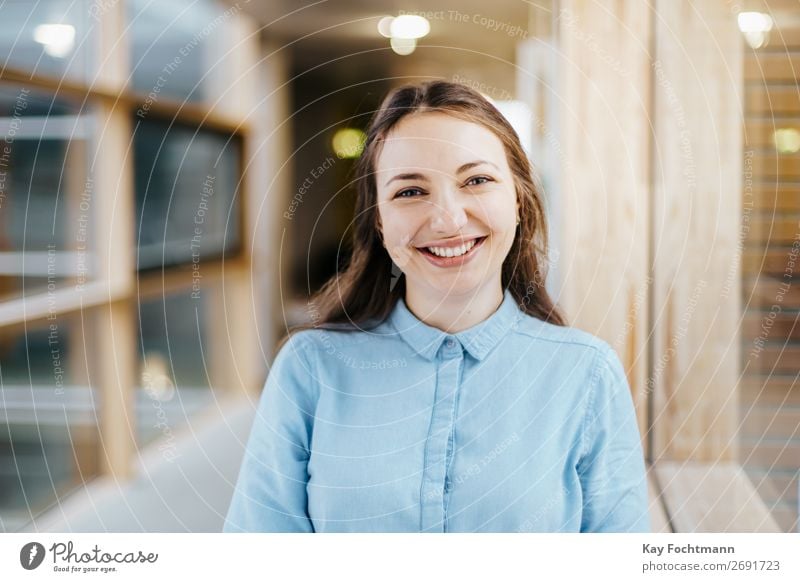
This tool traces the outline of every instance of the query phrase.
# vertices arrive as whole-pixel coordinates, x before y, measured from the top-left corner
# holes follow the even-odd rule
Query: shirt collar
[[[496,311],[485,320],[465,330],[451,334],[422,322],[408,308],[403,298],[399,298],[388,319],[396,332],[420,355],[428,360],[434,359],[442,343],[448,339],[456,339],[476,360],[482,360],[519,321],[524,314],[507,288],[504,292],[503,301]]]

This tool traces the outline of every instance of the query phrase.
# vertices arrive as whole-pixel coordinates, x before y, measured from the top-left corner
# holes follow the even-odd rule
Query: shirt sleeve
[[[223,527],[223,532],[313,532],[313,526],[307,512],[307,494],[309,447],[314,415],[315,401],[313,396],[314,376],[306,358],[307,344],[301,334],[294,334],[281,348],[276,356],[261,394],[232,499]]]
[[[604,343],[594,377],[584,432],[584,452],[578,464],[578,469],[583,497],[582,532],[650,532],[646,473],[644,459],[632,396],[623,367],[615,351],[608,345]]]

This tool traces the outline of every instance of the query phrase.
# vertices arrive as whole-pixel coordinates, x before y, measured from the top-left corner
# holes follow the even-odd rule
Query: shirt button
[[[448,348],[453,348],[455,345],[455,341],[452,339],[448,338],[445,343]]]

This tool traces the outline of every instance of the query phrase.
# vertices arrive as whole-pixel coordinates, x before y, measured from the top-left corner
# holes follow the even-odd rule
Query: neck
[[[504,297],[501,285],[497,281],[496,284],[486,285],[475,292],[462,295],[436,295],[411,287],[406,289],[405,302],[409,310],[420,320],[428,325],[449,333],[457,333],[474,326],[490,317],[501,305]]]

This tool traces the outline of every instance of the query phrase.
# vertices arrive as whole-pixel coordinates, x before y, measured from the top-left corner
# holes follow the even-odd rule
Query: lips
[[[432,247],[447,248],[456,248],[472,241],[476,241],[487,237],[483,236],[472,236],[464,238],[451,240],[450,241],[434,242],[414,247],[420,250]]]
[[[425,247],[417,249],[427,260],[436,266],[442,267],[446,267],[462,265],[471,260],[479,250],[488,237],[484,236],[476,239],[468,239],[477,241],[470,250],[461,256],[444,257],[434,254]]]

